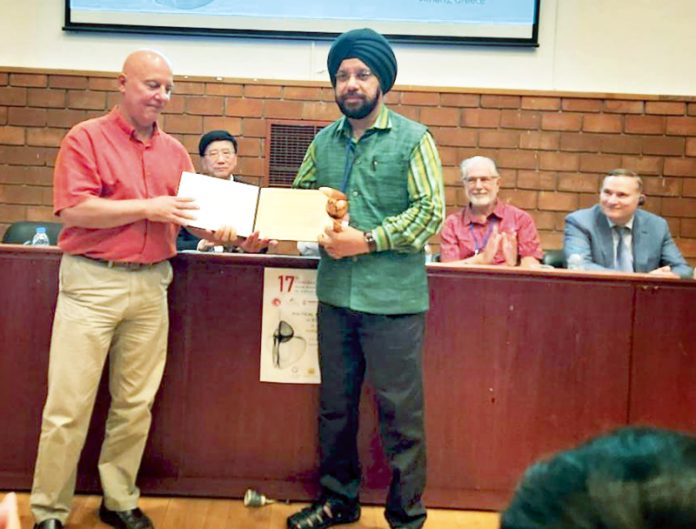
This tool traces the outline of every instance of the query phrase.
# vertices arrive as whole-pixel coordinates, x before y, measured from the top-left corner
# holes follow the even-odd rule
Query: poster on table
[[[318,357],[316,312],[318,303],[315,291],[317,270],[306,270],[290,268],[266,268],[264,274],[264,284],[262,322],[260,381],[265,382],[290,383],[309,383],[318,384],[320,380]]]

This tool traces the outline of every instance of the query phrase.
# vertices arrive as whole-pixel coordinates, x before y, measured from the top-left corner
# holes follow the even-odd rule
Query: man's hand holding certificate
[[[233,227],[239,236],[248,237],[257,232],[259,240],[316,241],[318,236],[332,221],[327,212],[327,196],[319,190],[308,190],[277,188],[260,188],[252,185],[223,180],[193,173],[183,172],[178,192],[178,197],[192,197],[199,208],[195,213],[196,219],[189,222],[189,226],[212,231],[227,227]]]

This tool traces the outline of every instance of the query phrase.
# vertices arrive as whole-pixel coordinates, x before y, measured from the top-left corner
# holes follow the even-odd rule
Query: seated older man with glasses
[[[538,233],[532,217],[527,213],[516,207],[499,200],[500,177],[493,159],[480,156],[476,156],[465,160],[461,164],[462,180],[470,203],[462,210],[447,217],[441,232],[440,261],[465,264],[499,265],[531,267],[540,265],[543,254]]]
[[[226,130],[212,130],[201,136],[199,143],[200,162],[202,173],[213,177],[234,181],[233,173],[237,165],[237,152],[238,146],[236,138]],[[270,241],[266,240],[261,240],[256,232],[245,238],[239,238],[234,245],[225,247],[217,246],[212,242],[197,237],[186,229],[182,228],[177,239],[177,247],[178,251],[187,250],[195,250],[207,252],[214,251],[241,252],[255,253],[267,251]]]
[[[199,154],[201,158],[201,167],[204,174],[224,179],[234,180],[233,173],[237,164],[237,152],[238,146],[236,138],[226,130],[213,130],[205,134],[200,138],[199,145]]]

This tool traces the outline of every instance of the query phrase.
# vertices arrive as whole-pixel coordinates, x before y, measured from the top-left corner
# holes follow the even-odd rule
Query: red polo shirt
[[[54,213],[58,214],[61,210],[77,205],[89,197],[97,197],[118,200],[151,198],[164,195],[176,195],[182,171],[193,171],[193,165],[185,148],[176,140],[155,126],[152,137],[145,144],[136,137],[134,128],[121,115],[115,107],[108,115],[80,123],[71,130],[62,141],[54,172]],[[159,262],[176,254],[175,240],[178,228],[175,224],[142,220],[118,227],[93,229],[67,226],[62,231],[57,245],[68,254],[82,254],[101,259],[145,263]]]
[[[515,233],[517,235],[518,253],[519,257],[531,256],[539,260],[543,259],[543,252],[537,230],[532,217],[524,211],[516,207],[498,200],[494,210],[483,223],[473,219],[468,206],[461,211],[447,217],[440,235],[441,243],[440,249],[441,261],[445,262],[465,259],[474,255],[477,249],[482,252],[492,231],[493,224],[497,223],[499,232]],[[495,256],[493,264],[504,264],[505,260],[501,247]]]

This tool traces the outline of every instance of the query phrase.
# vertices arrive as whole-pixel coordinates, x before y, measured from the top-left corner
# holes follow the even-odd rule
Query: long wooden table
[[[646,275],[622,276],[555,271],[529,271],[431,266],[429,272],[431,299],[425,349],[428,460],[427,504],[442,507],[497,509],[504,505],[524,467],[539,457],[621,424],[645,423],[696,431],[696,282],[654,278]],[[171,329],[168,365],[154,409],[154,420],[139,482],[144,494],[239,497],[251,486],[276,499],[310,499],[316,492],[317,466],[316,418],[318,386],[263,383],[258,382],[263,279],[264,267],[314,268],[316,260],[276,256],[215,255],[182,254],[173,260],[175,279],[170,290]],[[0,489],[30,489],[45,391],[50,330],[57,292],[59,251],[3,245],[0,249],[0,290],[3,294],[0,342]],[[371,391],[367,388],[363,399],[360,445],[364,474],[363,501],[382,502],[390,476],[382,455]],[[103,383],[79,469],[78,490],[98,491],[96,465],[109,395]]]

